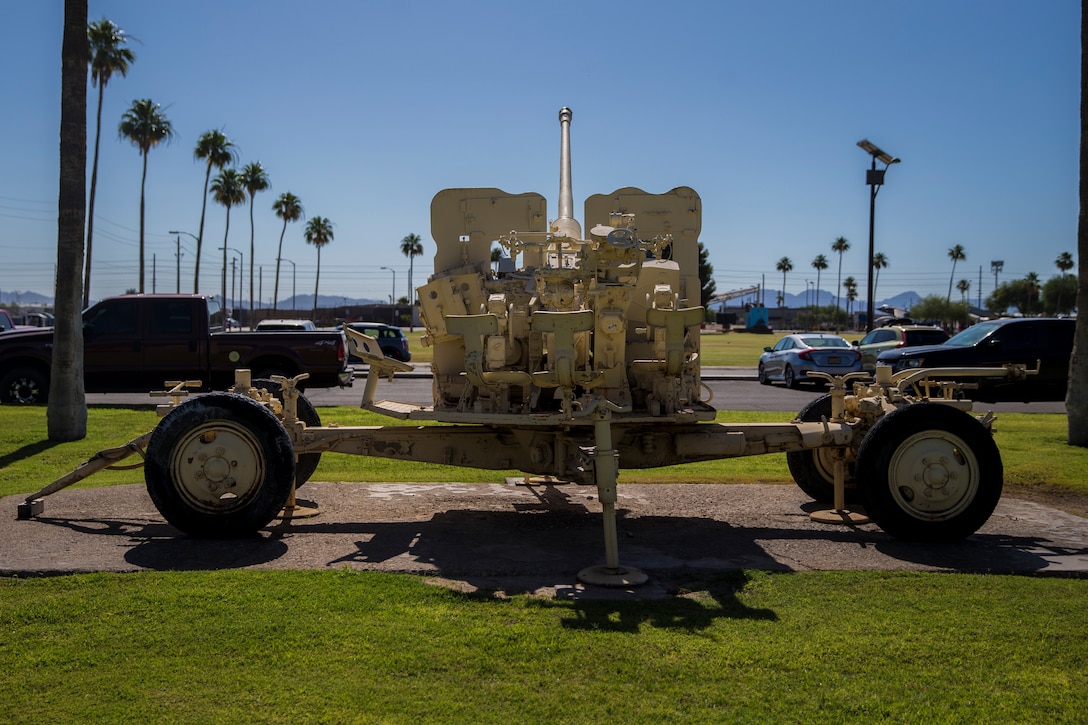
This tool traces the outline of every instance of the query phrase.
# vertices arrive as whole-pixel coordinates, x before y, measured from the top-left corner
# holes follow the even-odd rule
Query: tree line
[[[1062,252],[1054,262],[1060,273],[1043,283],[1036,272],[1030,272],[1022,279],[1002,282],[986,300],[986,308],[995,315],[1002,315],[1015,308],[1022,315],[1067,315],[1076,308],[1077,279],[1067,272],[1076,264],[1070,252]],[[947,324],[967,324],[970,318],[968,295],[971,284],[965,277],[955,282],[956,265],[968,257],[962,244],[956,244],[947,251],[952,264],[947,296],[929,295],[911,306],[910,315],[917,320],[942,321]],[[835,303],[831,306],[815,305],[798,316],[798,322],[813,327],[830,324],[838,327],[851,319],[853,304],[858,295],[858,283],[852,275],[842,280],[842,256],[850,247],[849,241],[840,236],[831,245],[831,250],[839,256]],[[783,306],[788,272],[794,269],[793,260],[783,255],[774,266],[783,276],[782,292],[777,295],[778,306]],[[873,254],[874,298],[878,287],[880,270],[887,268],[890,261],[883,252]],[[830,266],[825,254],[818,254],[810,264],[817,272],[816,289],[818,295],[822,271]],[[959,301],[952,301],[953,286],[962,295]],[[838,293],[842,289],[847,306],[844,312]]]

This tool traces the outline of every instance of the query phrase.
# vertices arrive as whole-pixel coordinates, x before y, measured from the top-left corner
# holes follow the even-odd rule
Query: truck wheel
[[[800,489],[817,502],[834,503],[834,456],[831,448],[818,448],[786,453],[787,463],[791,474]],[[832,414],[831,395],[825,394],[814,399],[801,410],[796,419],[804,422],[818,422],[824,418],[830,419]],[[844,482],[844,493],[847,501],[857,501],[857,492],[854,459],[848,450]]]
[[[861,495],[867,513],[885,532],[898,538],[922,541],[950,541],[962,539],[978,530],[988,519],[997,505],[1003,487],[1003,468],[999,451],[989,432],[968,413],[939,403],[918,403],[889,413],[870,430],[860,445],[857,461],[857,477],[861,484]]]
[[[252,379],[270,379],[275,375],[291,378],[298,374],[298,373],[273,364],[274,365],[262,366],[253,370]],[[304,390],[306,386],[304,380],[296,387],[300,390]]]
[[[49,387],[49,376],[32,367],[24,367],[15,369],[0,378],[0,401],[7,404],[24,405],[39,405],[47,402]]]
[[[258,402],[233,394],[213,393],[190,400],[174,408],[156,427],[149,442],[145,464],[145,478],[148,492],[159,511],[170,524],[194,537],[236,537],[250,535],[269,523],[287,501],[295,474],[294,456],[289,436],[274,414]]]
[[[296,463],[295,484],[296,488],[300,487],[310,479],[320,463],[321,452],[301,454]],[[316,410],[310,401],[303,394],[297,398],[297,416],[309,427],[321,427],[321,420]],[[254,379],[252,383],[253,387],[265,389],[278,400],[283,403],[282,386],[277,382],[261,379]]]

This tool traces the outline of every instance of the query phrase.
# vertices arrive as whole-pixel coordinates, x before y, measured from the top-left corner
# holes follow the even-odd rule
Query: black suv
[[[1027,365],[1032,370],[1040,363],[1039,373],[1019,382],[1000,378],[973,378],[969,380],[979,384],[979,389],[965,391],[966,397],[983,401],[1009,400],[1027,402],[1031,401],[1064,400],[1075,327],[1075,319],[1031,318],[1011,318],[981,322],[964,330],[941,344],[891,350],[880,353],[877,358],[877,365],[890,365],[895,373],[905,369],[954,367],[997,367],[1011,363]]]
[[[347,323],[350,328],[376,339],[384,356],[403,362],[409,362],[411,358],[407,339],[401,329],[393,326],[380,323],[368,322]],[[349,362],[358,364],[365,362],[354,355],[349,355]]]

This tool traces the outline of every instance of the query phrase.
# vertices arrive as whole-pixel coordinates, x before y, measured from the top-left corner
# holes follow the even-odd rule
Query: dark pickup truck
[[[200,380],[205,389],[224,389],[233,384],[235,368],[250,368],[255,379],[277,374],[291,377],[305,371],[310,375],[302,387],[351,386],[353,370],[349,367],[343,334],[337,331],[244,332],[223,330],[223,316],[218,301],[203,295],[125,295],[103,299],[83,312],[84,360],[84,381],[86,392],[137,392],[163,389],[166,380]],[[0,334],[0,402],[11,404],[39,404],[47,401],[53,340],[53,329],[16,330]]]

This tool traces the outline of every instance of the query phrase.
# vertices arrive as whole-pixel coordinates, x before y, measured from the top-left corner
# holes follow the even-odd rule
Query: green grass
[[[408,576],[366,572],[226,571],[218,572],[77,575],[52,579],[0,581],[0,671],[6,722],[283,722],[489,723],[712,722],[1079,722],[1088,707],[1088,581],[1001,576],[900,573],[742,573],[690,582],[677,597],[660,601],[598,602],[459,594]]]

